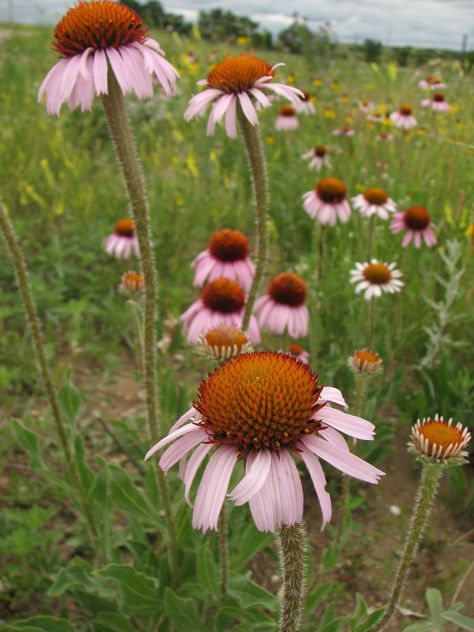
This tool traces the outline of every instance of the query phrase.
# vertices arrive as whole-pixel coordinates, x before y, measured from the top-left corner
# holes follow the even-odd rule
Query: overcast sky
[[[309,25],[313,28],[326,21],[330,21],[339,40],[343,42],[362,41],[366,38],[378,39],[387,44],[421,46],[460,49],[463,33],[468,35],[468,49],[474,48],[474,0],[296,0],[290,3],[286,0],[241,0],[237,3],[233,0],[163,0],[166,10],[181,13],[191,20],[196,18],[198,10],[219,7],[249,16],[266,28],[276,32],[292,23],[291,13],[295,11],[309,19]],[[54,22],[61,15],[65,8],[74,4],[74,0],[0,0],[0,20],[7,20],[9,3],[13,5],[15,20],[23,22]]]

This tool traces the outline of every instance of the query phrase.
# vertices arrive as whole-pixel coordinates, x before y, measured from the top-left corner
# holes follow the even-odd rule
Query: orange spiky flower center
[[[426,229],[430,224],[431,220],[430,216],[428,212],[424,207],[415,205],[405,211],[404,216],[404,221],[407,227],[412,230],[417,231],[422,231]]]
[[[205,343],[212,347],[216,347],[221,349],[232,348],[236,347],[239,352],[245,344],[249,344],[249,339],[243,331],[235,327],[224,325],[219,325],[208,331],[204,336]]]
[[[117,235],[124,237],[133,237],[135,233],[135,224],[134,220],[130,219],[122,219],[117,221],[115,225],[114,232]]]
[[[294,107],[290,105],[286,104],[282,106],[281,105],[279,112],[279,116],[288,117],[294,117],[296,114]]]
[[[343,182],[336,178],[322,178],[317,184],[316,191],[320,199],[324,202],[329,204],[334,203],[339,203],[346,199],[347,194],[347,190]]]
[[[426,78],[426,82],[431,85],[435,85],[441,83],[441,79],[437,76],[431,76],[431,75]]]
[[[441,103],[445,101],[445,98],[443,94],[441,93],[435,93],[433,96],[433,100],[436,102]]]
[[[411,116],[413,113],[413,109],[410,105],[406,104],[402,104],[399,108],[399,113],[404,116]]]
[[[245,259],[249,254],[249,249],[247,237],[238,231],[227,229],[223,229],[214,232],[208,245],[208,249],[212,256],[220,261],[227,262],[231,262]]]
[[[354,351],[354,358],[361,363],[372,365],[381,363],[380,355],[368,349],[358,350]]]
[[[317,375],[306,365],[286,354],[274,352],[259,352],[239,355],[225,362],[200,384],[198,398],[192,405],[202,414],[201,426],[207,433],[211,443],[235,446],[240,456],[247,454],[252,450],[269,449],[277,451],[282,448],[296,449],[300,437],[313,433],[322,428],[322,424],[313,417],[324,404],[318,403],[322,388],[319,384]]]
[[[307,290],[306,285],[302,278],[293,273],[281,273],[273,278],[268,288],[268,293],[275,302],[292,307],[298,307],[304,304],[307,296]]]
[[[388,202],[388,194],[384,189],[380,188],[369,188],[363,194],[365,199],[369,204],[374,205],[378,205],[380,206]]]
[[[265,61],[250,54],[241,54],[234,57],[228,55],[214,67],[207,77],[207,83],[209,87],[221,90],[227,93],[236,93],[249,91],[254,85],[257,80],[266,76],[275,77],[275,72],[270,64]]]
[[[147,38],[147,31],[139,15],[127,6],[110,0],[97,0],[90,2],[80,1],[77,5],[68,10],[56,27],[54,35],[55,41],[52,47],[64,57],[70,57],[80,54],[90,47],[94,50],[110,48],[115,48],[136,42],[143,43]]]
[[[236,281],[225,278],[221,278],[207,284],[201,289],[200,297],[203,302],[210,310],[223,313],[230,313],[239,312],[243,307],[245,303],[245,298],[244,291]]]
[[[144,288],[144,279],[143,274],[134,271],[130,271],[123,274],[121,281],[123,287],[128,290],[132,292],[138,292]]]
[[[318,145],[314,147],[314,152],[315,156],[322,158],[328,153],[328,149],[323,145]]]
[[[369,263],[363,270],[363,275],[366,280],[370,283],[376,285],[383,285],[389,282],[392,278],[392,273],[387,265],[380,263]]]
[[[454,445],[463,443],[463,436],[459,428],[439,420],[433,420],[429,419],[418,427],[418,431],[422,435],[424,439],[428,441],[431,447],[435,444],[439,447],[447,448],[449,445],[454,444]]]

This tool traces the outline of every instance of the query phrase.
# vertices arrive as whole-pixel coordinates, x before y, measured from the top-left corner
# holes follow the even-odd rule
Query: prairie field
[[[141,266],[137,257],[125,260],[108,255],[103,246],[118,220],[132,216],[100,98],[95,98],[91,113],[63,107],[59,116],[50,116],[37,96],[41,82],[58,57],[51,47],[52,28],[0,28],[0,194],[24,252],[70,454],[90,508],[96,536],[91,539],[80,498],[59,441],[35,357],[33,342],[7,247],[0,250],[0,629],[34,632],[174,632],[277,630],[282,578],[276,534],[257,530],[248,507],[226,502],[226,523],[219,531],[194,529],[177,466],[167,473],[177,563],[173,566],[155,457],[143,462],[152,444],[146,419],[146,384],[142,376],[139,339],[143,325],[140,300],[117,291],[122,275]],[[282,272],[295,272],[307,284],[308,335],[298,338],[320,383],[342,390],[350,412],[376,424],[374,441],[348,441],[352,452],[386,473],[375,486],[343,475],[334,466],[323,463],[333,507],[332,521],[321,531],[321,511],[309,474],[297,459],[304,492],[304,518],[308,540],[305,555],[306,592],[301,629],[307,632],[368,631],[385,608],[410,524],[422,466],[406,448],[414,422],[439,415],[471,428],[474,417],[474,286],[474,76],[458,61],[434,59],[424,66],[402,67],[387,59],[371,65],[349,54],[322,61],[275,50],[255,50],[255,55],[279,66],[275,80],[310,92],[315,114],[298,114],[298,129],[283,132],[273,127],[284,98],[257,112],[269,183],[268,258],[258,296],[264,295],[271,279]],[[164,32],[153,33],[180,76],[175,95],[167,97],[157,86],[151,99],[126,98],[148,194],[152,240],[158,279],[157,314],[159,418],[165,433],[196,400],[200,383],[218,365],[188,343],[179,318],[199,296],[191,263],[207,246],[213,232],[227,227],[247,235],[254,260],[257,240],[252,183],[242,135],[230,139],[220,123],[212,136],[206,135],[207,115],[186,122],[183,116],[190,98],[202,89],[196,85],[225,54],[248,53],[246,46],[213,45],[200,39],[197,30],[190,39]],[[474,553],[472,464],[446,468],[399,605],[386,631],[474,630]],[[434,223],[435,244],[402,247],[403,233],[390,232],[391,219],[363,217],[350,200],[372,187],[384,189],[400,211],[424,206]],[[324,226],[305,212],[302,198],[320,179],[331,177],[343,181],[353,210],[348,221]],[[372,259],[395,264],[404,284],[401,291],[366,300],[351,281],[351,270]],[[439,113],[419,104],[427,95],[418,82],[433,74],[442,78],[449,111]],[[361,377],[347,364],[354,351],[370,347],[383,361],[382,371]],[[388,117],[403,104],[412,105],[418,126],[404,132]],[[262,340],[254,349],[286,352],[290,338],[261,329]],[[315,172],[301,156],[316,146],[326,146],[332,164]],[[222,529],[228,529],[227,571],[223,567]],[[360,108],[363,102],[373,102],[379,123]],[[332,133],[345,126],[355,131],[351,137]],[[234,488],[243,472],[239,463],[229,490]]]

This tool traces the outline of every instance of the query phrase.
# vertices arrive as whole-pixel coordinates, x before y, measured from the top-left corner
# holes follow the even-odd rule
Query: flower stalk
[[[113,72],[109,68],[108,81],[109,93],[102,95],[102,102],[128,194],[140,250],[140,259],[144,278],[143,373],[146,392],[147,423],[150,441],[155,442],[163,434],[159,417],[159,392],[157,374],[156,332],[157,320],[157,276],[151,235],[148,204],[143,173],[137,152],[135,140],[126,108],[124,95]],[[177,557],[174,518],[172,512],[167,482],[161,469],[157,467],[157,480],[166,517],[170,547],[172,572],[177,577]]]
[[[74,485],[77,490],[86,524],[89,538],[93,547],[97,549],[98,534],[90,505],[79,475],[75,461],[72,454],[65,425],[62,417],[56,392],[53,385],[51,373],[47,362],[42,331],[33,294],[30,285],[27,264],[7,209],[0,200],[0,226],[15,272],[21,296],[26,312],[33,340],[33,346],[39,370],[43,380],[44,386],[51,410],[53,420],[70,474]]]
[[[228,523],[225,503],[224,503],[221,510],[219,521],[219,543],[220,555],[221,575],[220,590],[223,597],[227,594],[228,572]]]
[[[433,502],[437,492],[439,481],[445,468],[444,464],[435,462],[431,463],[424,461],[421,478],[410,525],[406,538],[403,554],[392,587],[387,609],[381,619],[369,631],[376,632],[385,628],[393,614],[401,596],[410,566],[413,560],[422,537]]]
[[[244,114],[240,105],[237,106],[237,114],[240,127],[243,136],[249,163],[254,193],[254,198],[256,210],[257,249],[255,273],[249,293],[243,318],[242,328],[245,332],[248,327],[254,304],[266,268],[267,260],[268,239],[267,230],[267,217],[269,201],[269,189],[266,162],[258,126],[250,123]]]
[[[303,524],[296,524],[292,526],[285,526],[280,529],[280,554],[283,583],[283,588],[281,600],[280,623],[280,632],[297,632],[301,626],[302,610],[305,587],[305,575],[304,568],[306,541],[306,532]]]

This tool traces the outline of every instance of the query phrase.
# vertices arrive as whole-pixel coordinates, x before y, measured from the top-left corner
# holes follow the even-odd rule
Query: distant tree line
[[[382,60],[393,60],[400,66],[419,66],[434,58],[457,59],[462,60],[467,71],[474,68],[474,51],[461,52],[405,46],[397,47],[388,47],[378,40],[368,38],[361,44],[348,44],[344,46],[339,45],[329,23],[324,23],[315,30],[309,27],[306,19],[295,13],[293,23],[274,37],[270,31],[261,28],[259,24],[247,17],[219,9],[212,9],[207,11],[199,11],[197,25],[202,38],[210,41],[234,43],[240,40],[255,48],[274,49],[282,49],[291,53],[304,55],[310,62],[316,59],[327,59],[335,57],[348,57],[352,55],[369,63],[376,63]],[[134,0],[119,0],[139,14],[149,26],[176,32],[182,35],[190,35],[193,27],[182,15],[166,12],[161,3],[156,0],[149,0],[145,3]]]

